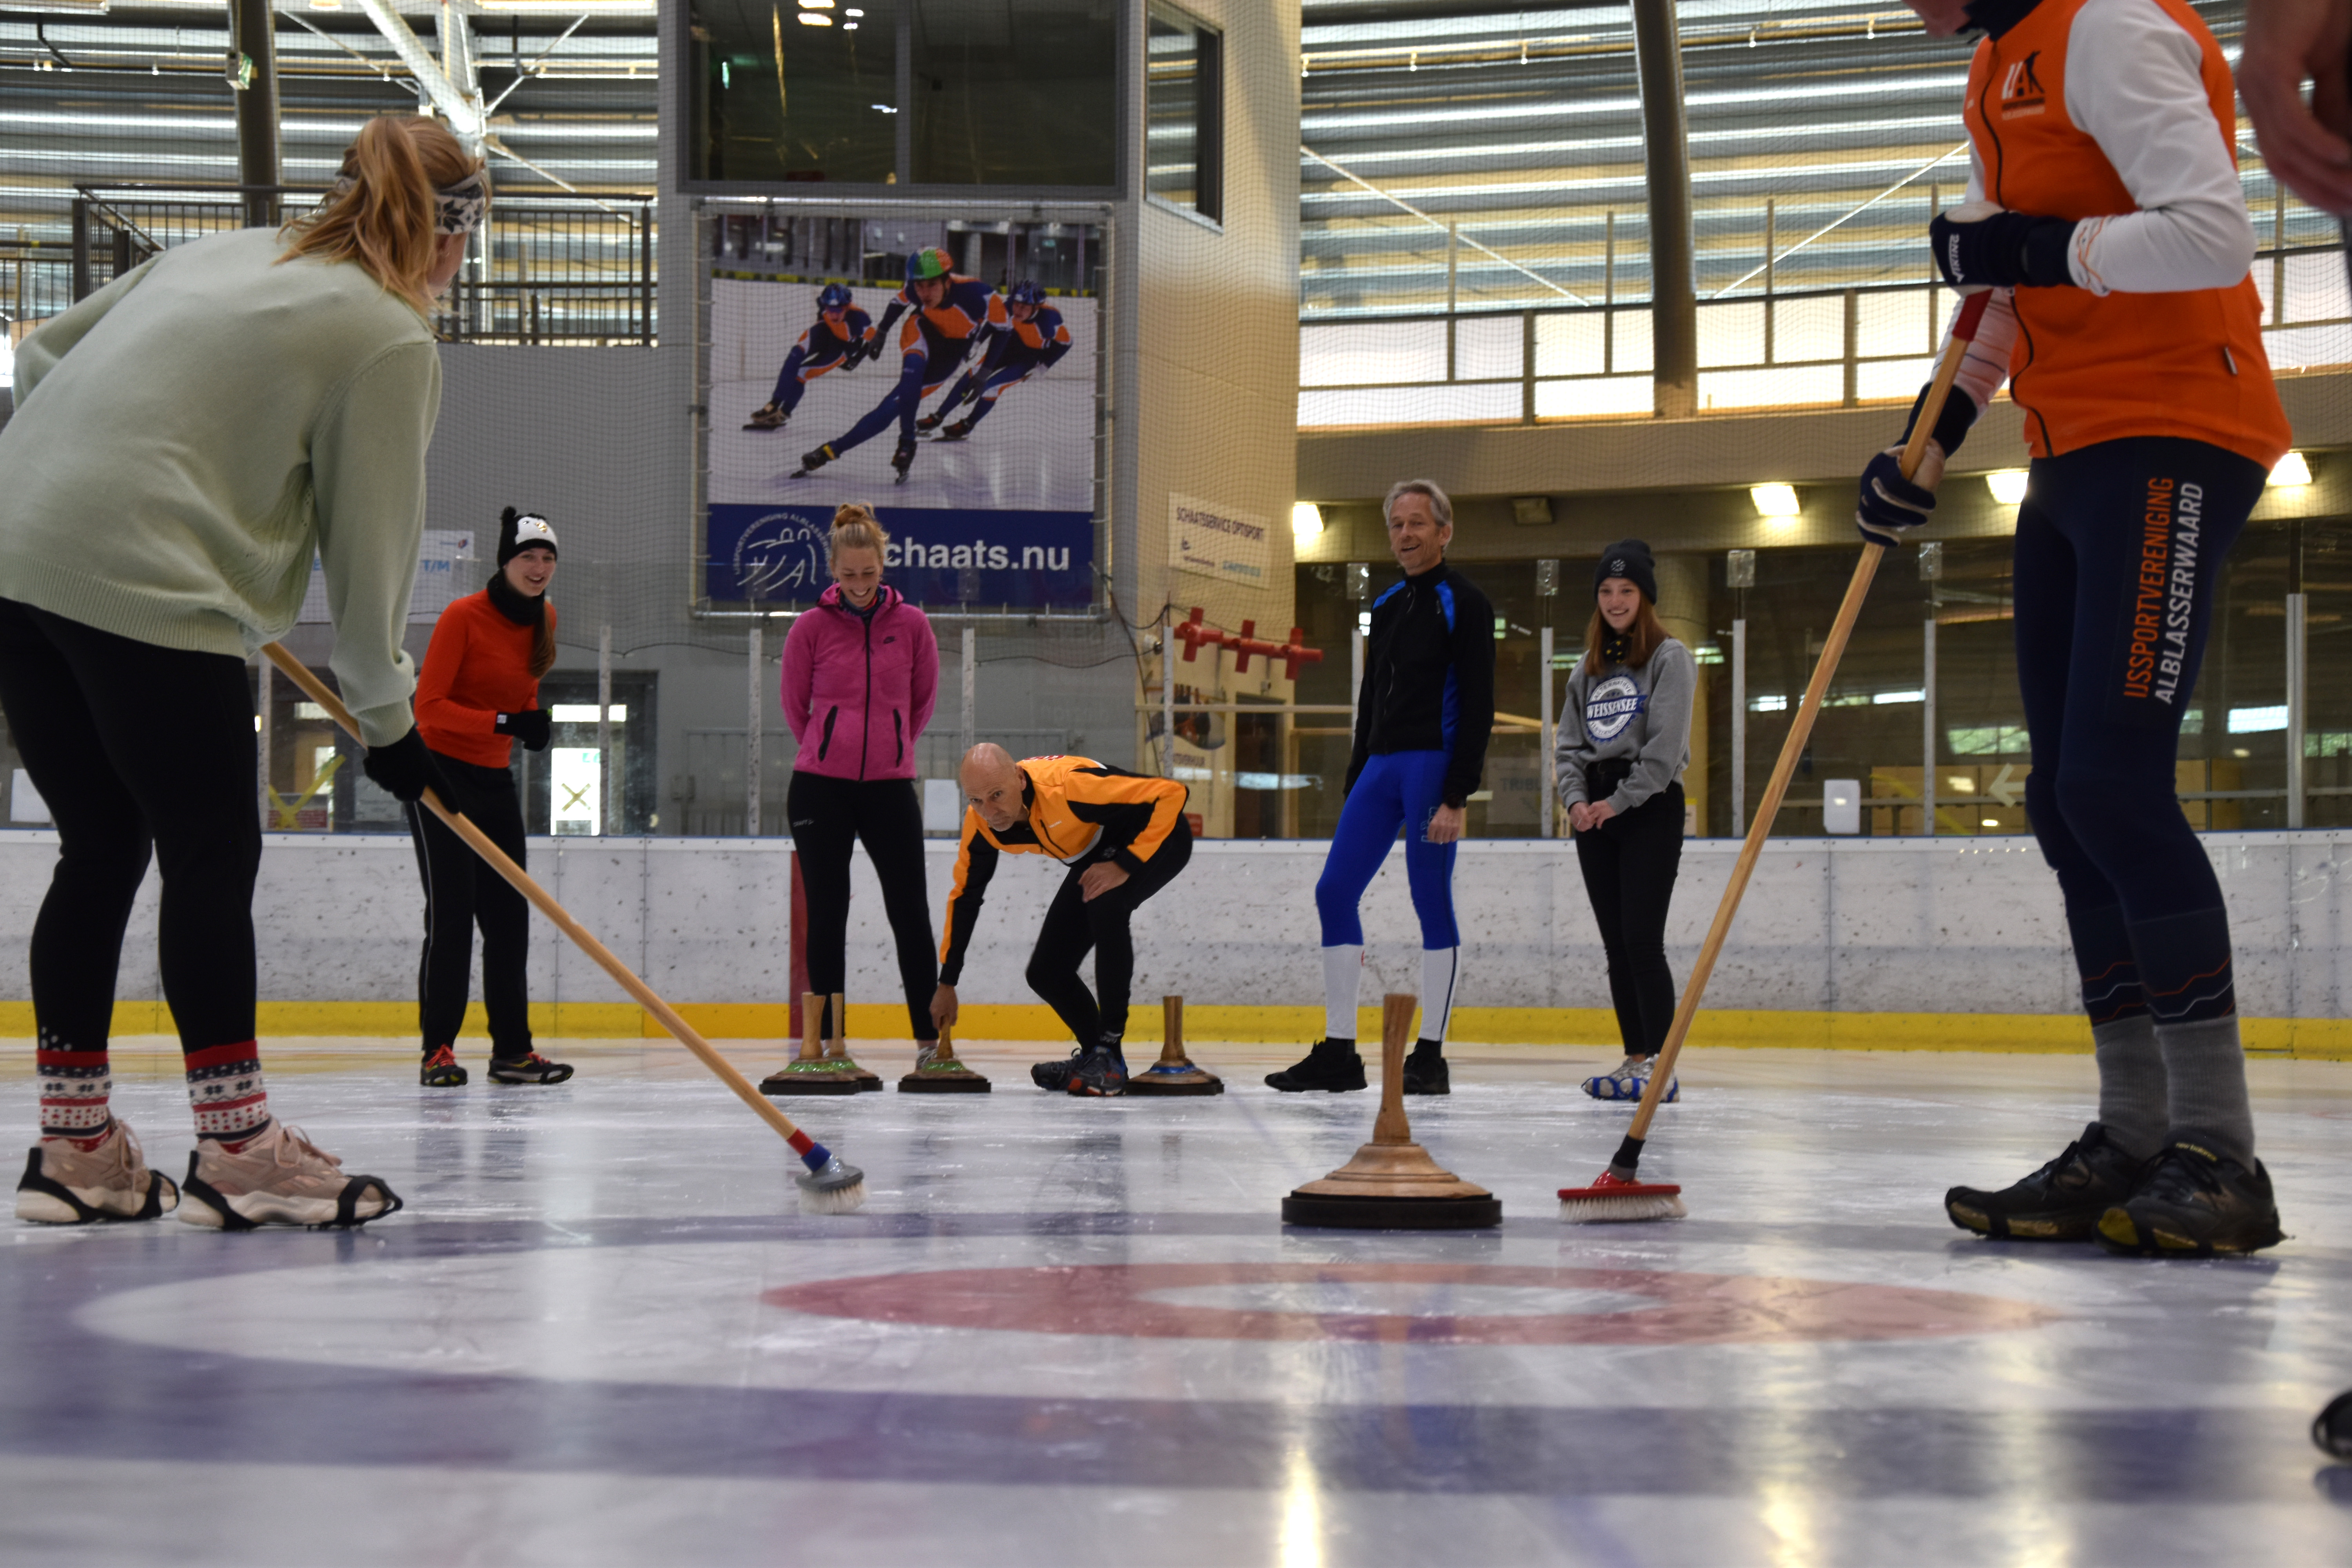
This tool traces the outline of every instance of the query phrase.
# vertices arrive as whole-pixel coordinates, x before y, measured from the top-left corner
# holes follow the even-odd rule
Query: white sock
[[[1444,1044],[1459,978],[1458,947],[1440,950],[1423,950],[1422,966],[1422,1019],[1418,1038]]]
[[[1357,999],[1363,952],[1362,944],[1328,946],[1322,949],[1327,1009],[1326,1038],[1355,1040],[1358,1025]]]

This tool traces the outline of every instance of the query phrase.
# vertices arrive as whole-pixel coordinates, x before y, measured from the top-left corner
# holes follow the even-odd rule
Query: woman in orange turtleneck
[[[558,563],[555,534],[546,519],[509,508],[503,512],[496,573],[483,590],[453,601],[436,625],[415,691],[416,725],[447,787],[449,806],[468,817],[519,866],[525,863],[525,826],[510,762],[514,740],[537,752],[549,746],[552,721],[537,701],[538,683],[555,661],[556,611],[544,596]],[[468,1002],[474,924],[482,931],[485,1000],[492,1042],[489,1076],[499,1083],[560,1084],[574,1070],[535,1053],[528,1020],[528,903],[451,830],[417,804],[405,806],[425,891],[425,936],[420,969],[421,1082],[429,1087],[462,1087],[468,1079],[452,1049]]]

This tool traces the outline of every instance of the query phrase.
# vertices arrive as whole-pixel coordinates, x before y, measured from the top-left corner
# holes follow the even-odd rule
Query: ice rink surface
[[[655,1043],[541,1043],[582,1069],[554,1089],[485,1085],[425,1091],[397,1042],[277,1041],[264,1047],[275,1109],[407,1198],[407,1211],[358,1233],[205,1233],[172,1221],[68,1232],[9,1223],[0,1384],[0,1561],[14,1563],[1242,1563],[2336,1564],[2352,1562],[2352,1467],[2329,1466],[2305,1434],[2320,1403],[2352,1382],[2352,1063],[2256,1061],[2257,1121],[2291,1240],[2252,1261],[2164,1264],[1965,1237],[1940,1215],[1945,1185],[2008,1182],[2056,1152],[2090,1113],[2088,1057],[1693,1052],[1644,1173],[1686,1184],[1690,1219],[1646,1226],[1564,1226],[1552,1194],[1597,1174],[1631,1113],[1575,1090],[1613,1051],[1457,1047],[1452,1098],[1407,1101],[1421,1142],[1504,1200],[1499,1232],[1428,1235],[1285,1230],[1280,1197],[1343,1162],[1370,1133],[1373,1095],[1276,1096],[1257,1079],[1290,1052],[1194,1047],[1233,1086],[1218,1099],[1076,1102],[1027,1087],[1038,1047],[966,1047],[997,1092],[782,1101],[868,1176],[869,1204],[851,1217],[801,1216],[781,1143],[680,1050]],[[175,1177],[190,1146],[176,1052],[138,1039],[117,1044],[115,1106]],[[29,1142],[34,1098],[29,1045],[0,1047],[0,1112]],[[783,1049],[730,1043],[756,1078]],[[895,1080],[903,1046],[858,1053]]]

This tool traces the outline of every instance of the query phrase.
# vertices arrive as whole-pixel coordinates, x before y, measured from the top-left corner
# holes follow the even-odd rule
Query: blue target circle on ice
[[[814,597],[829,580],[827,549],[830,534],[830,511],[823,508],[789,508],[761,516],[742,532],[734,551],[733,568],[747,597],[788,598]]]
[[[1646,705],[1646,696],[1639,691],[1630,677],[1621,674],[1606,679],[1590,689],[1585,705],[1584,722],[1589,737],[1596,742],[1607,742],[1617,737]]]

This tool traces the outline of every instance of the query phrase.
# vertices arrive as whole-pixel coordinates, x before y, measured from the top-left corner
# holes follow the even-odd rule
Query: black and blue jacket
[[[1450,758],[1443,786],[1443,804],[1458,808],[1478,789],[1494,722],[1496,647],[1492,604],[1480,590],[1442,563],[1425,574],[1402,579],[1381,594],[1373,604],[1347,787],[1352,786],[1372,755],[1443,750]]]

